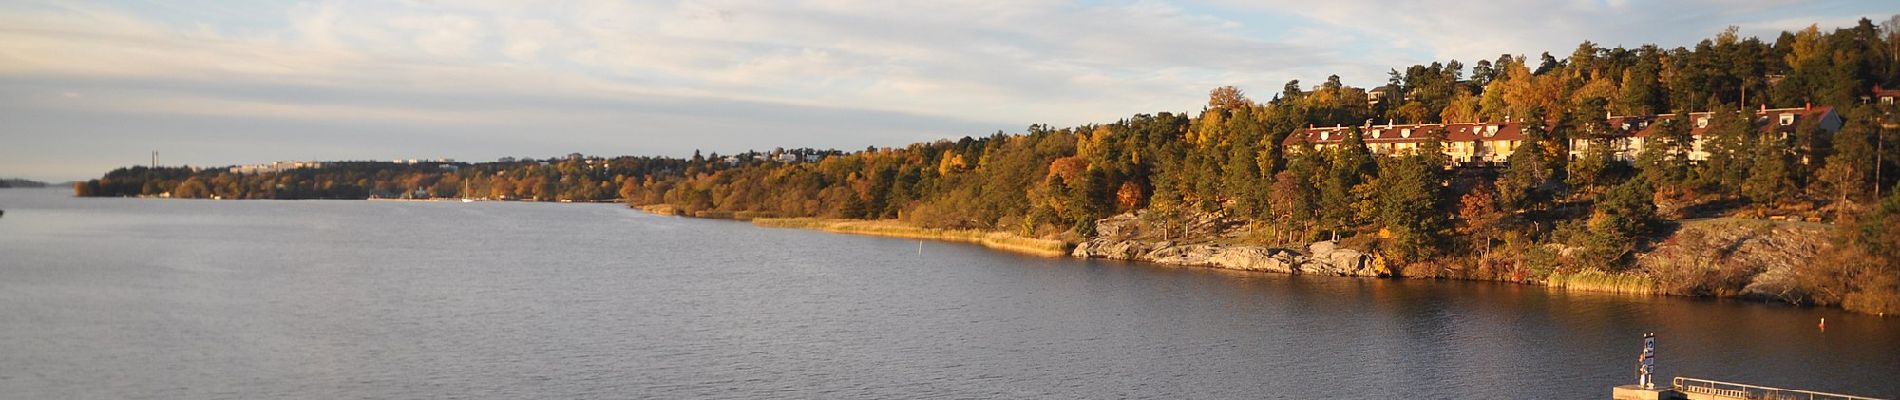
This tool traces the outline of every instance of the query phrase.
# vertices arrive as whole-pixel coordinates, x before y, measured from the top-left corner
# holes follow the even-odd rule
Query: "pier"
[[[1623,385],[1613,389],[1613,400],[1745,400],[1768,399],[1833,400],[1884,400],[1878,398],[1805,390],[1780,388],[1686,377],[1674,377],[1669,388],[1645,388],[1639,385]]]
[[[1680,376],[1674,377],[1668,387],[1658,389],[1653,378],[1656,355],[1656,339],[1653,333],[1643,334],[1644,346],[1638,357],[1637,383],[1613,387],[1612,400],[1885,400],[1869,397],[1804,390],[1779,388]]]

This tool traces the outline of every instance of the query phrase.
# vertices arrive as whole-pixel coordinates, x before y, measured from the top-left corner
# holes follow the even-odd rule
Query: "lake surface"
[[[1900,395],[1900,320],[1748,302],[1567,293],[1507,284],[1306,277],[1013,255],[962,245],[833,234],[759,227],[739,222],[658,217],[606,204],[75,199],[65,190],[0,189],[0,398],[1105,398],[1493,398],[1608,399],[1610,386],[1632,382],[1642,332],[1660,335],[1659,380],[1675,375],[1882,396]]]

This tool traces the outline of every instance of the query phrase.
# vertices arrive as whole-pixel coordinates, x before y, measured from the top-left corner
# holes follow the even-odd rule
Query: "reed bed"
[[[868,220],[801,218],[759,218],[751,220],[754,224],[767,227],[809,229],[848,234],[974,243],[995,249],[1048,257],[1058,257],[1067,256],[1072,246],[1066,242],[1059,240],[1030,238],[1004,232],[923,228],[909,225],[893,220]]]

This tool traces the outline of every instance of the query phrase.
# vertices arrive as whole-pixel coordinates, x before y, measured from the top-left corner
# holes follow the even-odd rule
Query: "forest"
[[[1391,70],[1385,85],[1369,89],[1346,86],[1338,75],[1311,86],[1295,79],[1266,96],[1233,87],[1214,88],[1198,112],[1167,111],[1132,115],[1117,121],[1068,127],[1031,125],[1022,131],[848,152],[805,149],[691,157],[560,158],[465,164],[336,163],[322,168],[253,175],[178,167],[126,167],[74,186],[77,195],[246,199],[369,198],[474,198],[552,201],[624,201],[632,205],[664,205],[693,216],[893,219],[921,227],[1002,231],[1030,237],[1080,240],[1094,234],[1097,220],[1131,211],[1156,221],[1214,217],[1237,227],[1233,240],[1263,245],[1291,245],[1330,239],[1372,252],[1414,275],[1520,280],[1579,270],[1622,271],[1682,221],[1715,218],[1817,221],[1835,226],[1824,265],[1807,266],[1801,302],[1900,312],[1900,149],[1895,106],[1875,99],[1875,87],[1900,87],[1900,16],[1828,30],[1815,26],[1769,38],[1743,37],[1732,27],[1690,47],[1605,47],[1585,40],[1568,55],[1504,55],[1468,64],[1452,60]],[[1355,130],[1340,147],[1290,152],[1281,145],[1290,133],[1309,126],[1507,121],[1522,122],[1527,138],[1501,167],[1452,167],[1432,140],[1418,151],[1390,156],[1372,154]],[[1601,139],[1606,115],[1644,115],[1713,112],[1699,150],[1681,120],[1627,163],[1599,150],[1571,158],[1571,139]],[[1831,106],[1844,123],[1834,132],[1804,126],[1791,136],[1757,130],[1756,108]],[[1687,152],[1707,151],[1707,160],[1691,161]]]

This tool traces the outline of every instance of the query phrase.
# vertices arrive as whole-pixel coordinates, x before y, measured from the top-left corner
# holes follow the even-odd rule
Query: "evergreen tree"
[[[1613,265],[1633,253],[1635,243],[1657,223],[1658,218],[1651,199],[1653,195],[1647,183],[1641,180],[1629,180],[1598,196],[1594,209],[1587,223],[1590,235],[1588,244],[1594,257],[1599,258],[1592,261],[1601,265]]]
[[[1749,159],[1749,169],[1741,187],[1743,195],[1755,202],[1771,207],[1775,207],[1795,194],[1795,183],[1792,175],[1794,164],[1791,154],[1787,151],[1788,143],[1771,134],[1759,138],[1757,145],[1750,150]]]
[[[1871,107],[1861,106],[1843,112],[1844,125],[1834,136],[1832,141],[1832,152],[1826,160],[1825,165],[1817,174],[1837,200],[1843,202],[1870,193],[1878,146],[1875,136],[1878,128],[1868,117],[1872,112]]]
[[[1739,189],[1746,173],[1752,168],[1751,160],[1753,155],[1751,144],[1756,143],[1752,120],[1741,111],[1730,109],[1716,110],[1708,116],[1707,128],[1704,132],[1705,143],[1704,149],[1708,154],[1697,174],[1703,182],[1712,186],[1723,192],[1732,193]]]
[[[1402,263],[1419,261],[1436,254],[1443,241],[1443,231],[1447,221],[1446,214],[1440,211],[1437,204],[1444,183],[1438,178],[1443,167],[1434,157],[1418,154],[1411,154],[1389,159],[1380,170],[1377,189],[1378,221],[1390,236],[1393,260]]]
[[[1545,154],[1539,141],[1534,135],[1516,147],[1508,158],[1508,164],[1496,183],[1500,196],[1500,203],[1515,211],[1524,211],[1541,207],[1546,198],[1547,192],[1544,187],[1554,176],[1554,168],[1545,158]]]
[[[1355,127],[1348,130],[1347,135],[1338,146],[1328,149],[1328,166],[1321,187],[1319,204],[1322,226],[1336,235],[1339,231],[1348,230],[1357,225],[1358,214],[1352,205],[1363,198],[1355,192],[1355,188],[1362,183],[1377,177],[1377,164],[1363,141],[1360,130]]]

